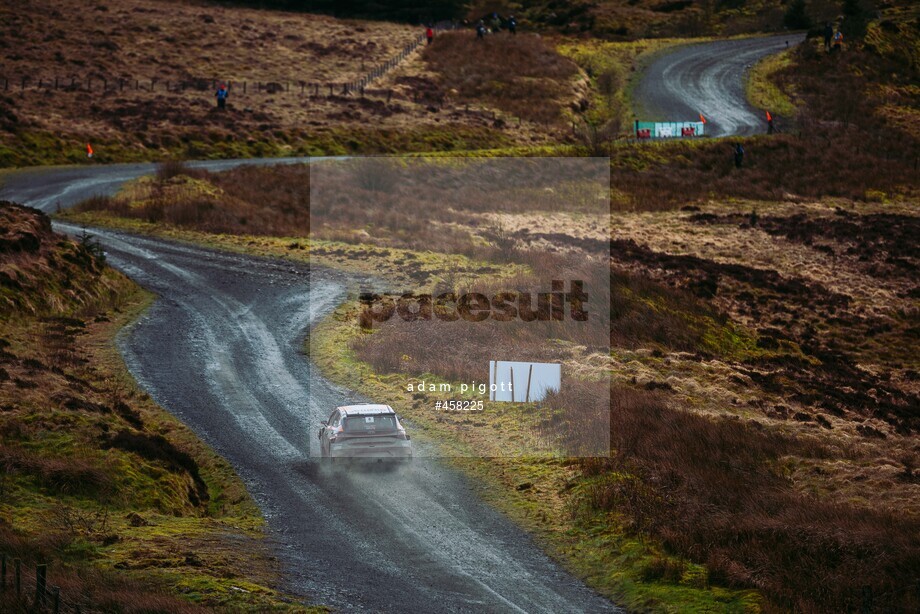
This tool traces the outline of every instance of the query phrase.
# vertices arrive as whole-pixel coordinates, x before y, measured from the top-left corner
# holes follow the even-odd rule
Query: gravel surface
[[[549,559],[522,530],[476,497],[474,484],[433,458],[422,458],[397,468],[374,464],[333,467],[309,456],[319,424],[333,407],[355,397],[321,378],[302,352],[305,331],[341,300],[346,284],[334,274],[310,273],[304,266],[219,252],[105,230],[93,230],[107,252],[110,263],[159,296],[150,309],[119,336],[119,346],[133,375],[158,403],[178,417],[235,466],[263,512],[289,589],[344,611],[431,612],[603,612],[617,609]],[[49,209],[67,206],[100,190],[111,191],[123,180],[151,170],[146,165],[40,170],[9,176],[0,197]],[[56,230],[77,234],[81,228],[57,223]]]
[[[761,58],[804,41],[804,34],[791,33],[777,36],[717,41],[683,46],[658,56],[644,70],[633,94],[640,112],[639,119],[645,121],[697,121],[700,113],[707,119],[706,132],[709,136],[751,135],[766,132],[767,128],[764,111],[752,107],[746,99],[744,83],[747,71]]]

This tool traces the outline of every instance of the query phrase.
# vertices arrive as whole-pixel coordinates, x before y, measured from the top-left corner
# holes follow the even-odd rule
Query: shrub
[[[109,474],[87,459],[72,457],[45,457],[34,454],[26,450],[5,445],[0,445],[0,465],[8,472],[16,472],[31,476],[43,487],[55,493],[69,495],[77,495],[98,494],[111,488],[112,482]]]
[[[160,163],[157,167],[156,174],[156,178],[162,182],[181,175],[189,175],[190,170],[185,163],[179,160],[171,160]]]
[[[812,21],[808,14],[805,0],[793,0],[784,15],[783,22],[786,27],[791,29],[808,30],[812,25]]]
[[[798,492],[781,473],[780,460],[790,455],[808,458],[833,458],[836,453],[808,438],[793,439],[739,420],[713,419],[672,408],[665,398],[655,393],[620,388],[611,390],[611,458],[582,460],[582,474],[595,485],[581,497],[588,510],[624,512],[633,523],[632,531],[655,534],[670,551],[708,566],[712,583],[759,589],[777,608],[800,611],[853,611],[865,607],[868,594],[871,608],[881,611],[914,611],[920,604],[920,597],[913,576],[920,562],[920,520],[891,511],[829,503]],[[652,563],[646,575],[676,578],[677,572]]]
[[[443,88],[455,88],[462,99],[482,101],[522,118],[543,123],[554,122],[560,119],[565,99],[572,94],[571,81],[577,73],[576,64],[561,55],[535,35],[491,36],[479,40],[468,32],[454,32],[440,35],[433,44],[425,49],[424,59],[431,68],[442,75]]]

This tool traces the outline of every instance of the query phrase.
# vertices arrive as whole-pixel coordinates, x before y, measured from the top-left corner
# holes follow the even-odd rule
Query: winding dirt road
[[[434,459],[418,459],[397,471],[354,470],[332,474],[309,454],[318,425],[334,406],[354,398],[313,371],[301,348],[306,330],[343,298],[343,279],[287,262],[263,260],[96,229],[111,264],[160,296],[150,310],[120,336],[120,347],[132,373],[157,402],[188,424],[236,468],[264,513],[290,588],[318,602],[346,611],[457,612],[614,612],[617,608],[551,561],[522,530],[476,498],[472,484]],[[743,72],[755,60],[801,38],[786,36],[685,46],[653,61],[636,91],[648,110],[659,118],[694,119],[700,111],[707,114],[714,134],[745,134],[760,131],[760,116],[743,98]],[[112,194],[123,182],[154,171],[153,164],[134,164],[27,170],[4,175],[0,198],[30,205],[51,213],[97,194]],[[247,160],[193,163],[214,171],[268,160]],[[81,229],[58,223],[58,230],[77,234]]]
[[[643,71],[632,95],[641,121],[697,121],[701,112],[707,120],[706,133],[710,136],[748,135],[766,132],[767,128],[764,111],[751,106],[745,96],[745,80],[747,72],[761,58],[801,43],[805,34],[792,33],[775,36],[717,41],[682,46],[656,57]]]
[[[142,318],[120,334],[119,346],[133,375],[158,403],[181,419],[235,467],[263,511],[289,588],[317,602],[347,611],[424,612],[605,612],[617,609],[549,559],[522,530],[478,499],[467,479],[433,459],[420,458],[396,470],[359,465],[330,473],[328,465],[309,457],[319,423],[335,406],[355,398],[315,373],[302,351],[305,331],[343,299],[344,281],[288,262],[263,260],[103,230],[92,231],[107,251],[108,261],[160,297]],[[109,191],[130,176],[150,170],[132,165],[80,169],[80,178],[74,179],[75,169],[55,169],[9,177],[0,197],[50,210],[69,207],[94,189]],[[77,234],[83,229],[56,223],[56,230]]]

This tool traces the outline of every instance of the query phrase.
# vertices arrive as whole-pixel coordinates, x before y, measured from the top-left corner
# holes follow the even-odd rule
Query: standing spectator
[[[514,35],[516,34],[516,20],[514,16],[513,15],[509,17],[508,22],[508,29],[511,34]]]
[[[766,111],[766,117],[768,130],[768,134],[774,134],[774,122],[772,114],[768,111]]]
[[[744,148],[741,143],[737,143],[734,152],[734,159],[735,167],[739,169],[742,168],[743,159],[745,154]]]
[[[838,29],[835,34],[833,38],[833,44],[832,51],[838,52],[842,50],[843,36],[842,32]]]
[[[226,109],[226,104],[227,98],[229,93],[226,84],[221,83],[218,88],[215,95],[217,102],[217,108],[222,110]]]
[[[485,34],[485,30],[486,30],[483,20],[480,20],[476,27],[477,37],[479,39],[483,39]]]
[[[428,26],[426,30],[427,45],[428,44],[429,46],[432,42],[434,37],[434,31],[432,27]]]
[[[491,24],[491,30],[494,34],[501,30],[501,23],[502,25],[501,19],[497,13],[493,13]]]
[[[831,52],[831,44],[833,36],[834,31],[832,26],[830,22],[826,22],[823,33],[824,37],[824,47],[826,52]]]

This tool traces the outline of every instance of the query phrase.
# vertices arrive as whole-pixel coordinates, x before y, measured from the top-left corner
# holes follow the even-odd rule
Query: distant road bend
[[[309,454],[319,424],[349,393],[324,380],[301,353],[305,331],[344,298],[344,281],[333,276],[310,279],[306,267],[289,262],[264,260],[104,230],[94,230],[111,264],[159,296],[149,311],[119,337],[120,350],[137,381],[162,406],[182,420],[235,467],[263,512],[289,589],[336,609],[357,612],[614,612],[618,609],[548,558],[521,529],[476,497],[474,485],[433,458],[418,458],[398,472],[331,471]],[[30,170],[6,176],[0,197],[50,211],[71,206],[96,192],[110,193],[126,180],[153,170],[144,164]],[[56,230],[77,234],[82,229],[57,223]],[[200,164],[220,168],[232,163]]]
[[[707,120],[706,133],[711,136],[751,135],[766,132],[765,112],[751,106],[745,96],[745,80],[747,72],[755,63],[764,57],[801,43],[805,34],[792,33],[765,37],[725,40],[680,46],[653,59],[643,71],[633,94],[640,115],[638,119],[650,121],[696,121],[701,112]]]

